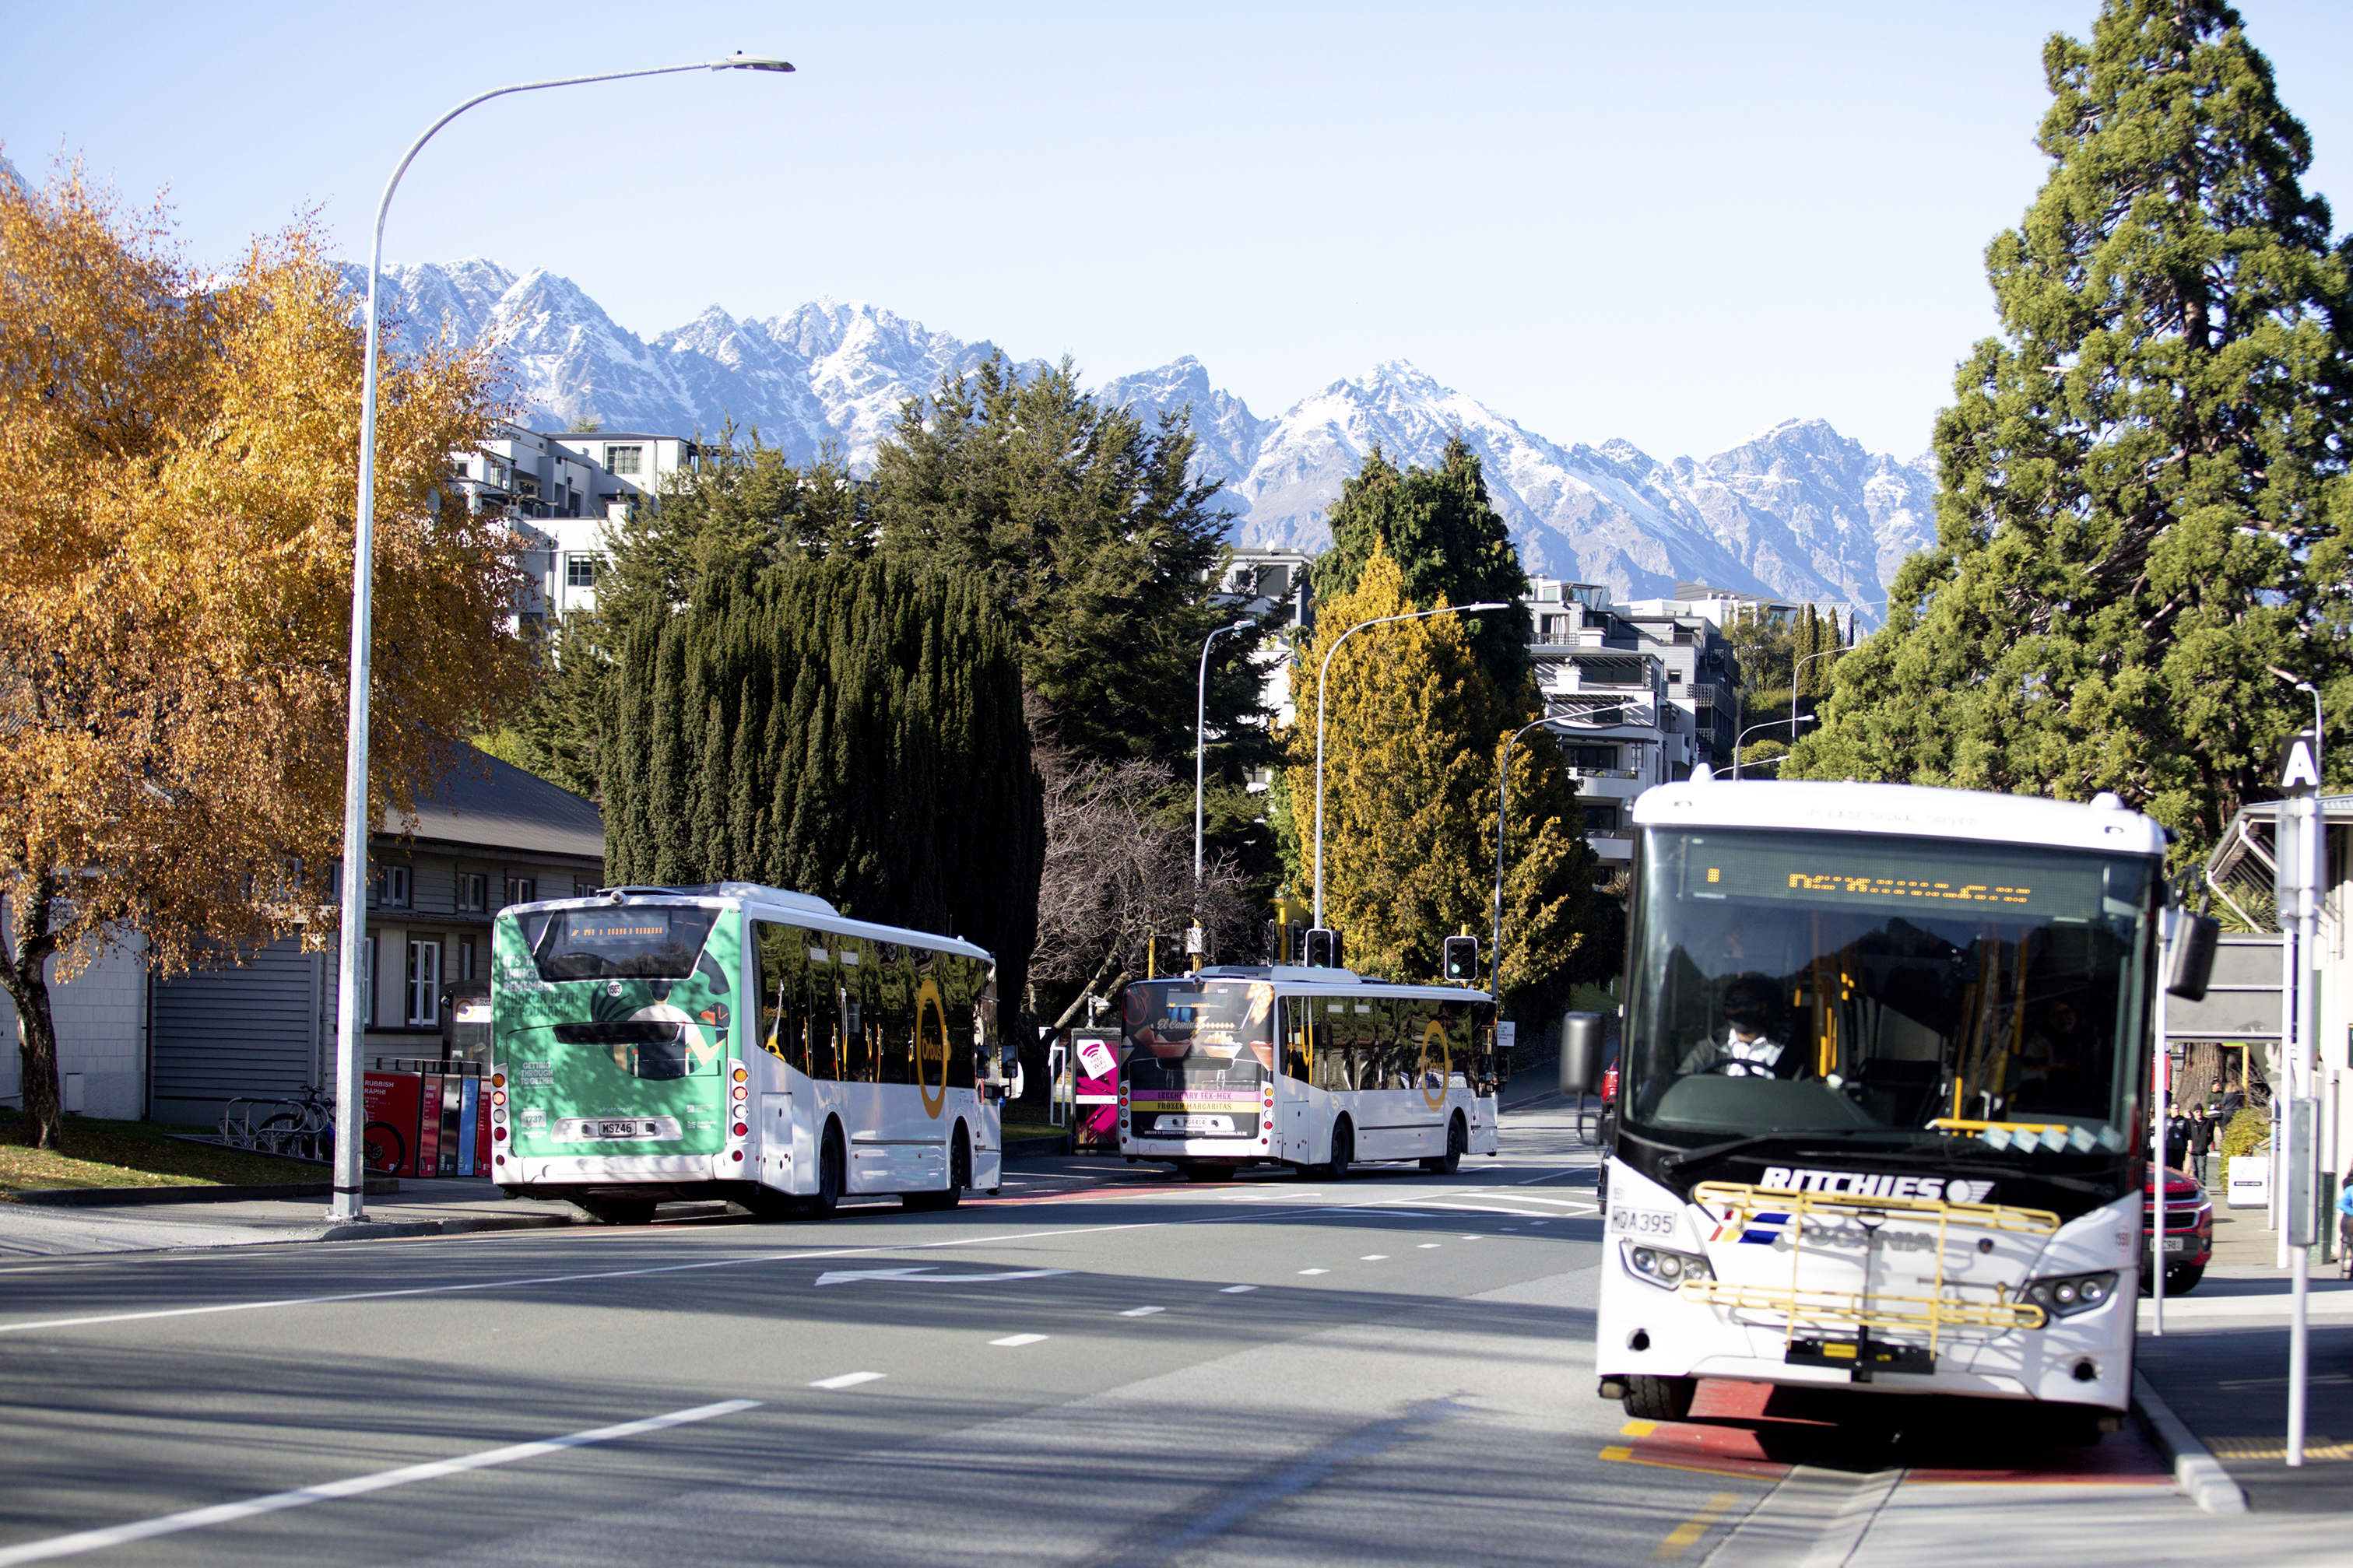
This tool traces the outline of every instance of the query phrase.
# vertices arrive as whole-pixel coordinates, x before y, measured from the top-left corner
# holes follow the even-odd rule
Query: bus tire
[[[818,1220],[829,1220],[838,1210],[845,1184],[844,1157],[839,1123],[829,1121],[822,1133],[818,1193],[807,1201],[806,1212],[808,1217]]]
[[[1323,1179],[1337,1182],[1348,1179],[1354,1154],[1353,1125],[1345,1115],[1335,1120],[1332,1134],[1329,1157],[1320,1173]]]
[[[948,1184],[944,1191],[919,1192],[902,1194],[902,1208],[913,1211],[942,1211],[956,1208],[965,1190],[970,1184],[970,1159],[967,1137],[964,1123],[959,1121],[955,1130],[949,1163]]]
[[[575,1198],[573,1202],[598,1223],[609,1226],[640,1226],[651,1223],[657,1204],[651,1199],[620,1198]]]
[[[1467,1131],[1462,1115],[1458,1110],[1450,1121],[1447,1134],[1447,1152],[1442,1156],[1424,1159],[1420,1163],[1423,1169],[1433,1173],[1452,1174],[1457,1171],[1461,1158],[1467,1151]]]
[[[1627,1392],[1623,1398],[1623,1407],[1629,1415],[1638,1419],[1659,1421],[1680,1421],[1688,1415],[1695,1395],[1696,1378],[1630,1375],[1626,1378]]]

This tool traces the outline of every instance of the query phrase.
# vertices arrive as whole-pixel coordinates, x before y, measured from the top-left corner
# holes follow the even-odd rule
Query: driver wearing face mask
[[[1773,1025],[1778,996],[1777,986],[1762,975],[1747,974],[1732,979],[1723,998],[1726,1026],[1720,1036],[1699,1042],[1685,1054],[1679,1068],[1683,1075],[1709,1074],[1731,1077],[1795,1078],[1801,1071],[1802,1057]]]

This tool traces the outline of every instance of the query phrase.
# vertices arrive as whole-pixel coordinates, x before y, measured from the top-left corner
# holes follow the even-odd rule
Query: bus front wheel
[[[1661,1421],[1680,1421],[1688,1415],[1695,1396],[1696,1378],[1629,1375],[1622,1405],[1628,1415],[1640,1419]]]
[[[1458,1110],[1450,1121],[1447,1135],[1447,1152],[1442,1156],[1423,1159],[1421,1164],[1423,1169],[1433,1173],[1451,1174],[1455,1173],[1467,1148],[1467,1133],[1461,1114]]]

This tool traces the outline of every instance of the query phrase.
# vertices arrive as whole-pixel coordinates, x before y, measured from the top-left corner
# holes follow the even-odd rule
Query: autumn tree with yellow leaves
[[[1533,681],[1505,693],[1488,676],[1457,616],[1434,616],[1359,631],[1333,658],[1324,714],[1324,921],[1343,933],[1349,968],[1398,981],[1433,981],[1440,972],[1443,939],[1467,928],[1487,946],[1493,899],[1498,773],[1507,739],[1538,714]],[[1539,731],[1512,751],[1501,987],[1522,1010],[1539,1017],[1563,1001],[1573,982],[1603,979],[1617,961],[1617,908],[1594,888],[1598,861],[1583,840],[1575,783]],[[1406,598],[1403,574],[1382,542],[1366,562],[1355,587],[1317,605],[1315,637],[1291,673],[1298,717],[1286,733],[1289,764],[1285,780],[1304,888],[1314,878],[1317,679],[1324,656],[1352,626],[1430,607]]]
[[[321,945],[334,939],[330,867],[340,848],[362,355],[353,303],[307,222],[256,241],[232,267],[202,270],[178,249],[165,209],[130,213],[70,163],[36,193],[0,178],[0,916],[6,941],[0,982],[17,1010],[27,1142],[54,1149],[64,1132],[48,991],[112,945],[137,938],[160,973],[301,931]],[[446,350],[386,359],[380,387],[371,712],[373,810],[406,809],[460,762],[459,737],[497,714],[527,677],[524,651],[504,626],[521,577],[503,523],[468,515],[445,485],[451,453],[479,445],[499,413],[489,360]]]

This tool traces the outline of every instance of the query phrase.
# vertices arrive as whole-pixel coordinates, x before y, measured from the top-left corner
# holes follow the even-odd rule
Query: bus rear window
[[[542,978],[550,982],[614,978],[682,980],[691,973],[718,914],[712,909],[625,907],[609,910],[558,911],[527,920],[524,933]]]

